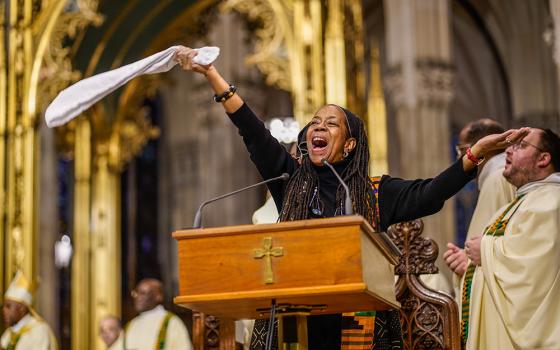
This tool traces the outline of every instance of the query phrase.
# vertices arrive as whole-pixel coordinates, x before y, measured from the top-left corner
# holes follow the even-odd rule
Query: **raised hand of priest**
[[[443,256],[445,262],[450,269],[457,275],[462,276],[465,272],[468,266],[468,259],[466,254],[464,250],[452,243],[447,243],[447,250]]]
[[[482,236],[478,236],[468,240],[465,244],[465,252],[467,256],[473,263],[474,264],[478,266],[481,265],[480,243],[482,238]]]

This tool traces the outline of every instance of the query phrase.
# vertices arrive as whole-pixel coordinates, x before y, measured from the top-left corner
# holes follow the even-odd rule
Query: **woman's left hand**
[[[521,140],[529,133],[531,129],[527,127],[524,127],[519,129],[510,129],[505,132],[500,134],[496,134],[488,135],[484,137],[479,140],[471,147],[471,151],[475,156],[479,158],[484,157],[488,153],[493,151],[498,150],[504,149],[511,145],[516,143]]]
[[[175,58],[183,70],[192,71],[206,75],[208,71],[213,65],[200,65],[194,62],[193,58],[198,54],[197,51],[191,48],[183,46],[180,46],[178,50],[175,55]]]

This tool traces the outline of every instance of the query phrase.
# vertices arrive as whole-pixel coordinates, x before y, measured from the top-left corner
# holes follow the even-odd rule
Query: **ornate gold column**
[[[7,53],[4,39],[5,37],[5,20],[6,12],[5,3],[2,3],[0,10],[0,200],[0,230],[0,263],[5,264],[5,253],[6,227],[4,223],[4,218],[6,214],[6,204],[4,199],[7,195],[7,190],[5,186],[5,171],[7,168],[6,156],[7,126],[7,70],[6,59]],[[0,294],[3,295],[6,287],[5,283],[6,281],[4,268],[0,268]]]
[[[90,317],[92,323],[90,329],[94,346],[89,348],[102,350],[106,348],[97,335],[98,324],[100,319],[108,314],[120,315],[121,307],[121,254],[120,215],[121,211],[120,202],[120,172],[111,160],[110,153],[110,144],[104,142],[95,144],[94,162],[92,178],[91,237],[91,291],[92,313]]]
[[[90,320],[92,312],[91,296],[92,292],[91,275],[91,250],[90,227],[91,193],[91,127],[89,119],[81,118],[76,121],[74,156],[74,207],[73,226],[74,252],[72,266],[72,291],[71,295],[72,329],[72,349],[88,349],[91,343]]]
[[[117,117],[107,117],[101,105],[97,105],[87,112],[87,116],[77,119],[75,135],[74,226],[75,253],[73,259],[72,284],[72,349],[93,349],[104,350],[105,346],[98,336],[98,324],[100,319],[108,314],[121,315],[121,196],[120,175],[127,162],[140,152],[148,140],[159,136],[159,130],[152,126],[142,105],[143,101],[154,93],[161,80],[156,77],[138,79],[128,84],[119,99]],[[112,123],[105,122],[113,119]]]
[[[387,125],[387,119],[385,102],[382,85],[380,63],[379,48],[376,44],[372,49],[370,60],[370,84],[367,105],[367,117],[368,137],[370,152],[370,168],[369,170],[371,175],[380,175],[388,173],[388,148]]]
[[[25,274],[36,280],[37,246],[36,242],[38,193],[36,189],[38,182],[38,163],[39,157],[37,124],[41,122],[40,115],[45,102],[50,100],[52,93],[51,88],[62,82],[67,82],[76,77],[71,74],[71,65],[64,64],[69,52],[60,49],[67,36],[61,35],[81,25],[87,25],[89,20],[81,20],[77,26],[58,26],[61,18],[81,17],[75,14],[62,16],[67,0],[42,1],[38,0],[8,0],[1,3],[2,23],[1,51],[0,65],[2,69],[0,76],[0,159],[0,192],[1,196],[0,213],[0,238],[3,263],[0,276],[5,284],[9,281],[15,270],[22,269]],[[91,4],[96,0],[77,0],[80,6],[85,2]],[[56,47],[61,54],[55,58],[53,51]]]
[[[95,119],[98,109],[94,109],[91,114],[95,117],[78,119],[76,127],[74,196],[74,232],[75,250],[73,259],[72,284],[72,349],[105,349],[97,334],[99,319],[109,314],[120,315],[121,307],[121,256],[120,233],[120,169],[114,160],[119,146],[115,138],[96,141],[91,129],[90,119]]]
[[[29,277],[36,279],[36,261],[37,199],[38,136],[37,132],[39,76],[47,45],[58,17],[66,2],[62,0],[51,1],[43,5],[38,1],[28,0],[11,0],[2,3],[4,13],[8,15],[4,19],[8,24],[7,31],[2,38],[4,48],[8,54],[2,57],[4,65],[1,81],[3,98],[1,103],[3,111],[1,128],[2,132],[2,155],[0,159],[3,173],[1,185],[3,193],[2,200],[6,205],[2,205],[0,214],[5,218],[0,225],[0,233],[4,238],[4,282],[8,282],[17,269],[21,269]]]
[[[325,76],[326,98],[326,103],[334,103],[343,106],[347,106],[346,89],[346,73],[347,75],[345,56],[346,56],[345,47],[344,24],[343,0],[328,0],[328,16],[326,25],[325,42]]]
[[[294,114],[301,126],[306,124],[311,114],[315,112],[316,108],[325,102],[325,88],[323,62],[323,30],[322,5],[319,0],[295,0],[293,6],[293,28],[287,28],[291,33],[285,37],[293,40],[286,45],[293,49],[289,54],[291,63],[289,75],[294,106]]]
[[[36,178],[36,164],[34,160],[36,143],[35,115],[30,114],[29,105],[29,89],[30,74],[33,61],[33,39],[31,31],[32,13],[31,9],[32,1],[19,1],[11,0],[7,5],[9,9],[8,15],[7,70],[7,102],[6,127],[5,131],[6,139],[5,174],[7,182],[5,200],[7,205],[5,209],[5,228],[6,240],[4,273],[5,271],[6,284],[17,269],[22,269],[27,276],[35,276],[34,255],[34,243],[36,224],[35,216],[36,206],[34,186]]]

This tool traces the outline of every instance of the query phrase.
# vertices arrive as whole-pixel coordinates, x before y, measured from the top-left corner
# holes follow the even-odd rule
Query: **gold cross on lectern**
[[[278,247],[272,248],[272,237],[265,237],[263,240],[263,249],[254,249],[254,258],[257,259],[264,258],[265,262],[264,279],[264,284],[269,284],[274,283],[273,273],[272,268],[272,256],[277,257],[283,256],[283,247]]]

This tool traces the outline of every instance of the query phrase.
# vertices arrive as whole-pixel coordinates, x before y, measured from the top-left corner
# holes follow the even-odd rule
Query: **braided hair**
[[[335,105],[343,111],[346,118],[349,133],[349,137],[355,137],[356,145],[347,157],[348,163],[341,176],[348,185],[353,208],[355,213],[363,216],[376,230],[379,226],[375,210],[376,206],[372,183],[368,175],[369,156],[368,141],[364,124],[362,120],[349,111],[339,106]],[[301,164],[291,177],[286,186],[279,221],[303,220],[310,218],[309,204],[312,199],[313,191],[320,181],[309,156],[302,154]],[[345,197],[343,188],[339,185],[336,195],[336,208],[342,208]],[[310,122],[301,131],[298,136],[298,141],[301,145],[305,139]]]

